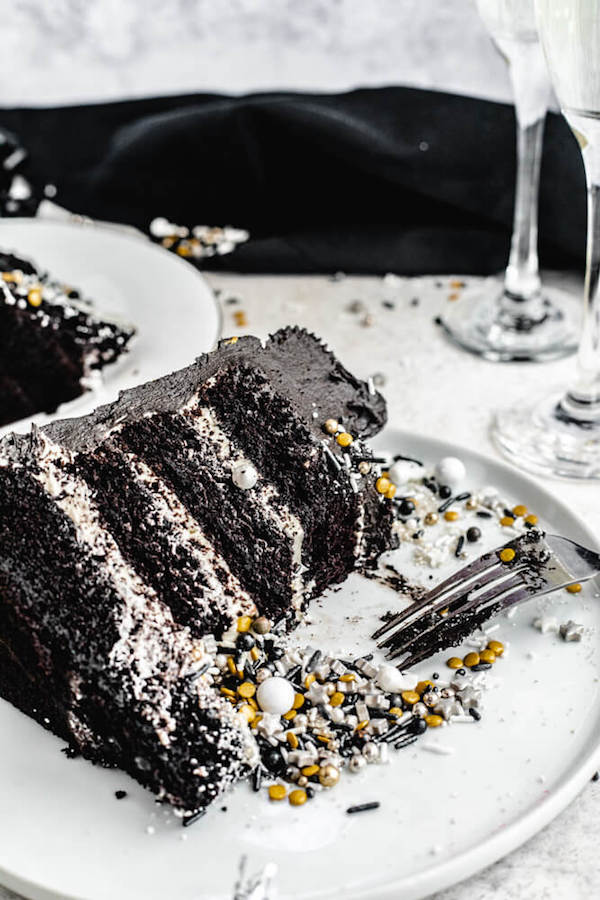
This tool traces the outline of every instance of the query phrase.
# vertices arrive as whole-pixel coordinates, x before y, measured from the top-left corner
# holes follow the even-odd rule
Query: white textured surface
[[[379,371],[388,378],[384,392],[388,399],[391,420],[398,425],[493,453],[487,434],[490,411],[497,406],[509,404],[531,392],[542,393],[552,384],[561,385],[570,375],[572,360],[538,366],[518,365],[501,366],[481,361],[446,344],[432,320],[442,305],[448,302],[449,279],[402,279],[394,288],[375,278],[348,278],[336,283],[324,277],[249,277],[211,274],[210,281],[222,291],[225,334],[242,333],[234,324],[233,313],[244,309],[248,318],[248,332],[264,335],[282,325],[296,323],[312,329],[329,342],[355,374],[365,377]],[[600,784],[590,784],[559,818],[524,847],[463,884],[437,895],[435,900],[565,900],[583,900],[600,895],[600,861],[597,850],[600,839],[600,818],[596,813],[600,795]],[[600,488],[554,482],[555,493],[584,517],[600,536]],[[348,303],[359,298],[374,318],[369,328],[360,324],[364,315],[348,312]],[[395,310],[384,309],[382,299],[395,301]],[[0,900],[15,896],[0,889]],[[226,302],[231,297],[239,298],[237,305]],[[416,297],[420,305],[410,303]]]
[[[487,37],[472,0],[232,0],[100,0],[90,3],[74,0],[16,0],[2,9],[2,52],[0,56],[0,104],[45,104],[206,90],[233,92],[276,89],[341,90],[360,85],[407,84],[504,99],[510,99],[506,67]]]

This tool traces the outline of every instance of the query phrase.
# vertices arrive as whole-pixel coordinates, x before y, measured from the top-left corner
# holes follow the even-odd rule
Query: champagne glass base
[[[600,480],[600,415],[581,423],[569,417],[562,405],[565,396],[557,394],[544,400],[536,406],[499,411],[495,415],[492,426],[492,436],[497,448],[516,465],[538,474],[568,479],[589,480]]]
[[[515,361],[545,362],[569,355],[576,351],[579,337],[581,310],[576,298],[567,292],[556,288],[544,288],[542,300],[538,302],[539,318],[533,322],[524,317],[516,322],[513,315],[506,315],[501,304],[503,297],[503,282],[498,278],[491,278],[466,291],[460,299],[448,303],[440,319],[440,323],[450,339],[462,348],[489,360],[502,362]]]

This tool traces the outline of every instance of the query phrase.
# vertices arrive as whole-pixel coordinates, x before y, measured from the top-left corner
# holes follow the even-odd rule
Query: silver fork
[[[548,535],[534,529],[471,562],[436,586],[416,602],[381,626],[371,637],[377,640],[387,635],[377,646],[387,649],[387,659],[403,657],[400,663],[403,669],[414,665],[439,650],[458,644],[484,622],[499,611],[574,583],[587,581],[600,573],[600,555],[564,537]],[[513,555],[501,551],[515,551]]]

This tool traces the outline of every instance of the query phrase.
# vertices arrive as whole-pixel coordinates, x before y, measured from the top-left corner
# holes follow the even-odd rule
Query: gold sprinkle
[[[42,292],[40,288],[31,288],[28,293],[27,298],[30,305],[34,307],[39,307],[42,302]]]
[[[451,669],[460,669],[463,665],[463,660],[460,658],[455,656],[448,659],[446,665]]]
[[[302,775],[306,777],[311,777],[319,772],[319,766],[317,765],[314,764],[303,767],[301,770]]]
[[[237,621],[237,631],[240,633],[245,633],[249,631],[251,627],[252,623],[252,619],[249,615],[244,615],[239,617]]]
[[[260,653],[257,647],[255,646],[251,648],[250,652],[250,656],[253,661],[258,661],[259,657],[260,657]]]
[[[316,677],[315,673],[310,673],[306,676],[305,681],[305,688],[308,690],[313,683],[316,679]]]
[[[356,677],[354,673],[350,672],[343,674],[339,679],[340,682],[346,683],[350,683],[356,681]]]
[[[397,487],[393,484],[389,484],[391,485],[385,493],[386,498],[391,499],[393,499],[397,491]]]
[[[412,691],[408,690],[401,693],[402,700],[409,705],[413,705],[420,700],[420,695],[416,691]]]
[[[367,720],[363,720],[356,725],[356,731],[360,731],[367,727],[369,723],[369,722],[368,718]]]
[[[275,801],[280,801],[286,798],[287,792],[286,788],[283,785],[277,784],[269,786],[268,792],[270,800]]]
[[[572,594],[575,594],[581,592],[583,586],[579,583],[574,583],[566,587],[566,591]]]
[[[286,721],[290,721],[295,718],[296,714],[297,716],[297,712],[295,709],[291,709],[283,715],[283,717]]]
[[[234,659],[230,655],[227,659],[227,666],[229,670],[232,675],[237,675],[237,668]]]
[[[460,293],[458,292],[451,292],[448,296],[448,300],[452,302],[457,301],[460,297]]]
[[[487,663],[493,664],[496,660],[496,655],[493,650],[487,648],[482,650],[480,654],[480,658],[482,662]]]
[[[344,701],[344,694],[340,692],[336,691],[331,695],[329,703],[333,707],[339,707]]]
[[[513,507],[512,511],[514,515],[518,517],[525,517],[528,511],[526,505],[520,504]]]
[[[307,795],[305,790],[301,789],[294,789],[289,795],[289,803],[294,806],[299,806],[304,804],[307,799]]]
[[[238,688],[238,694],[242,697],[246,699],[253,697],[256,692],[256,685],[250,682],[243,682]]]
[[[239,712],[244,716],[248,723],[250,723],[254,720],[255,716],[255,712],[251,706],[246,703],[239,708]]]
[[[425,721],[429,727],[437,727],[441,725],[444,721],[442,717],[438,715],[434,714],[429,714],[424,717]]]
[[[220,689],[221,693],[230,698],[235,698],[236,695],[234,691],[225,687],[221,687]]]
[[[515,550],[508,547],[501,550],[499,554],[499,558],[504,562],[511,562],[515,557]]]
[[[512,516],[503,516],[500,520],[500,525],[505,527],[509,527],[513,525],[515,520]]]
[[[435,686],[434,682],[430,680],[424,680],[419,682],[418,682],[415,688],[416,693],[420,695],[430,688]]]
[[[534,514],[530,514],[525,517],[524,521],[532,526],[537,524],[538,522],[538,516]]]
[[[487,648],[495,653],[496,657],[501,656],[503,653],[505,648],[502,642],[494,640],[488,642]]]
[[[398,717],[402,717],[404,715],[404,711],[401,708],[397,707],[391,707],[389,710],[390,713]]]
[[[230,345],[234,344],[238,342],[239,338],[238,336],[234,336],[224,340],[223,343],[226,345]]]
[[[286,738],[288,743],[293,750],[297,749],[299,745],[298,739],[295,733],[291,731],[287,731]]]
[[[305,700],[304,695],[300,693],[296,693],[294,699],[293,705],[293,709],[296,710],[300,709],[304,704]]]
[[[454,510],[449,510],[444,513],[444,518],[448,521],[456,521],[459,517],[459,512]]]
[[[479,664],[480,660],[480,654],[477,652],[469,652],[464,658],[464,664],[469,668]]]
[[[248,321],[246,313],[241,310],[237,310],[239,311],[234,312],[233,316],[235,323],[238,327],[245,327],[248,325]]]

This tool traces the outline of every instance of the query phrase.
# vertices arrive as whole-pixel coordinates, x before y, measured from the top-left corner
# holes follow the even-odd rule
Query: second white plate
[[[87,414],[98,405],[115,399],[120,391],[159,377],[189,364],[198,356],[212,348],[219,336],[221,323],[219,306],[210,287],[202,275],[190,264],[149,241],[101,226],[43,222],[35,219],[0,219],[0,248],[31,259],[39,268],[48,270],[51,276],[80,288],[83,294],[94,302],[94,311],[99,315],[113,315],[137,328],[129,350],[114,364],[103,369],[102,385],[99,390],[87,392],[75,400],[63,405],[52,415],[40,415],[0,429],[0,433],[27,430],[32,422],[43,424],[57,418]]]

